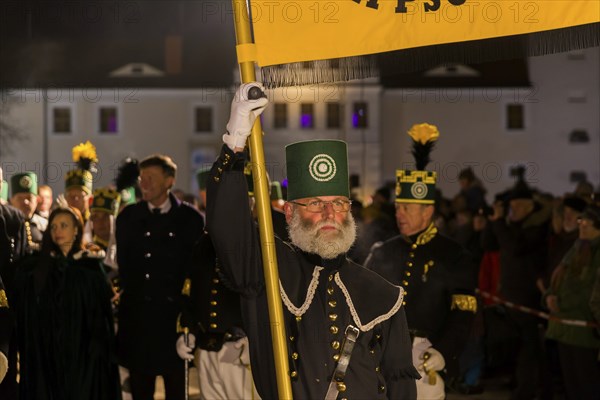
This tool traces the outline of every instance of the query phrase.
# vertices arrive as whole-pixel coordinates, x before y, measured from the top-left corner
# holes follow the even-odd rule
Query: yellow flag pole
[[[249,142],[252,164],[252,172],[254,184],[254,192],[258,214],[258,220],[265,278],[265,288],[267,296],[272,337],[276,375],[279,399],[292,400],[292,394],[287,351],[285,326],[283,322],[283,311],[279,288],[279,281],[270,203],[270,197],[268,192],[262,135],[261,119],[257,119],[253,127]],[[256,81],[254,60],[252,56],[253,44],[250,27],[250,22],[245,0],[232,0],[233,6],[238,56],[242,83]]]

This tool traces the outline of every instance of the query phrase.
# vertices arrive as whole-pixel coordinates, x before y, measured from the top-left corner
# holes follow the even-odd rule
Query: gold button
[[[327,289],[327,293],[330,295],[332,295],[334,292],[334,288],[332,287],[328,287]]]
[[[409,256],[410,258],[414,258],[415,256],[416,255],[412,252],[409,252]]]
[[[220,268],[216,267],[215,268],[215,272],[218,272],[216,273],[220,272]]]
[[[217,278],[215,278],[211,281],[215,284],[218,284],[219,283],[219,279]]]
[[[293,354],[292,352],[292,359],[297,360],[298,358],[298,353],[294,352]]]
[[[217,317],[217,313],[215,312],[211,312],[210,315],[211,318],[213,318]]]
[[[330,327],[330,333],[335,335],[336,334],[337,334],[339,330],[337,326],[333,325],[331,326]]]
[[[375,369],[376,372],[380,372],[380,368],[378,365]]]
[[[417,244],[412,243],[414,244],[411,245],[411,249],[413,249],[413,250],[417,248]]]
[[[382,393],[385,391],[385,386],[381,385],[378,387],[379,392]]]
[[[292,371],[290,375],[291,375],[292,378],[295,378],[297,375],[297,371]]]
[[[213,289],[212,291],[211,289],[211,294],[214,295],[215,295],[219,292],[217,290]]]
[[[331,281],[333,280],[334,276],[333,275],[329,275],[328,280]]]
[[[210,328],[212,329],[216,329],[218,325],[213,323],[214,324],[210,324]]]
[[[413,263],[411,262],[407,262],[407,266],[410,267],[414,266],[413,265]]]
[[[328,305],[333,308],[336,307],[337,303],[336,301],[332,300],[328,302]]]
[[[210,301],[210,305],[212,306],[216,306],[217,305],[217,301]]]
[[[336,385],[339,392],[344,392],[346,390],[346,386],[344,382],[337,382],[337,384]]]
[[[330,313],[329,315],[329,319],[332,321],[336,321],[338,316],[338,315],[334,313]]]
[[[291,336],[289,337],[290,341],[294,341],[295,339],[295,337],[293,336]]]
[[[332,341],[331,344],[331,346],[334,350],[338,350],[340,346],[340,342],[338,341]]]
[[[408,281],[404,280],[403,279],[402,283],[404,286],[408,286],[409,285]]]
[[[369,352],[372,354],[375,354],[375,350],[373,349],[372,348]]]
[[[402,305],[405,306],[406,304],[405,300],[404,302],[403,300]]]
[[[381,337],[381,335],[380,334],[376,334],[375,336],[378,341]]]
[[[302,320],[302,316],[297,316],[295,317],[297,322],[298,322]]]
[[[333,354],[333,360],[337,362],[339,360],[340,356],[339,354],[335,354],[334,356]]]
[[[220,180],[220,178],[216,176],[214,178],[215,182],[219,182]]]
[[[432,260],[431,259],[428,263],[429,266],[433,266],[434,265],[434,261]]]
[[[408,271],[406,271],[405,274],[408,278],[409,277],[411,276],[411,273]]]

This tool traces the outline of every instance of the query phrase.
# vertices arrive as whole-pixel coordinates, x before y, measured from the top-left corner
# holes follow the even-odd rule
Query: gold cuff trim
[[[187,278],[189,279],[185,279],[182,290],[181,294],[189,297],[191,292],[191,279]]]
[[[452,298],[451,310],[457,309],[463,311],[468,311],[476,313],[477,309],[477,301],[475,297],[470,295],[453,295]]]
[[[9,305],[5,290],[0,290],[0,308],[9,308]]]

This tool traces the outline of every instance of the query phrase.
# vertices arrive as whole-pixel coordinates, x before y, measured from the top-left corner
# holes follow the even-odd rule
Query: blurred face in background
[[[564,207],[563,216],[563,228],[565,232],[571,232],[575,231],[578,227],[578,223],[577,221],[581,213],[574,209],[570,207]]]
[[[91,197],[86,191],[79,187],[70,187],[65,193],[65,198],[69,206],[77,208],[84,216],[89,207],[89,201]]]
[[[600,236],[600,229],[594,226],[594,224],[592,220],[585,217],[578,219],[579,225],[579,238],[583,240],[593,240]]]
[[[38,203],[37,210],[42,213],[48,213],[52,206],[53,201],[52,194],[52,189],[48,186],[40,186],[38,189]]]
[[[90,220],[92,223],[92,228],[93,234],[97,236],[106,241],[108,241],[110,237],[111,231],[111,216],[108,212],[97,210],[92,210],[90,216]]]
[[[18,193],[12,196],[11,201],[12,206],[18,209],[25,215],[27,219],[30,219],[33,215],[37,206],[37,196],[31,193]]]
[[[510,200],[510,204],[509,219],[514,222],[518,222],[524,219],[533,211],[535,207],[535,202],[531,199],[514,199]]]

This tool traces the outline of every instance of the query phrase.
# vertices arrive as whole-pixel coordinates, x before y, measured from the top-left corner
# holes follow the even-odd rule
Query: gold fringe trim
[[[451,310],[457,309],[461,311],[468,311],[476,313],[477,309],[477,301],[475,297],[470,295],[453,295],[452,298]]]

